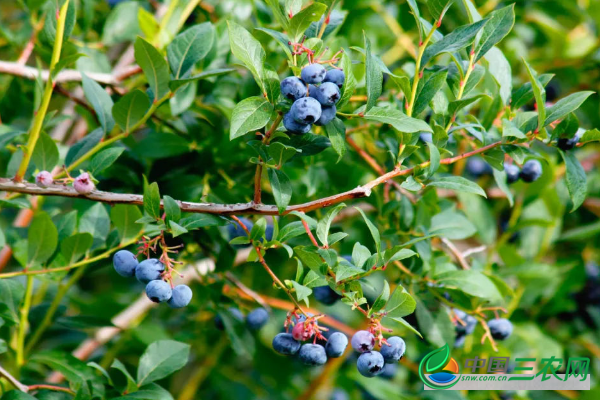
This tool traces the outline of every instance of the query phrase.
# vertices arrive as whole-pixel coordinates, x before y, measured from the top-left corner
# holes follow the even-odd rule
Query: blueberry
[[[305,84],[298,78],[293,76],[283,79],[280,84],[281,92],[282,96],[292,101],[294,101],[298,99],[306,96],[306,92],[307,90]]]
[[[168,301],[168,305],[172,308],[182,308],[188,305],[192,298],[193,294],[191,289],[186,285],[182,284],[175,287],[172,291],[172,296]]]
[[[143,283],[149,283],[150,281],[157,280],[161,278],[161,274],[164,270],[164,265],[157,259],[148,259],[143,261],[138,264],[135,271],[135,275],[138,280]]]
[[[238,222],[234,220],[235,224],[227,224],[227,232],[230,240],[239,237],[243,237],[247,236],[246,232]],[[246,226],[249,231],[251,231],[253,227],[253,222],[243,217],[238,219]]]
[[[316,99],[318,88],[317,86],[310,84],[309,86],[308,84],[309,90],[309,97],[315,98]]]
[[[170,284],[165,281],[161,280],[153,280],[147,284],[145,291],[149,299],[154,302],[157,303],[168,301],[172,295],[172,290]]]
[[[292,335],[288,333],[278,333],[274,338],[272,344],[275,351],[281,354],[286,355],[294,355],[299,351],[301,347],[301,343],[293,339]]]
[[[335,358],[341,357],[345,351],[348,344],[348,339],[346,335],[340,332],[335,332],[330,335],[326,344],[325,349],[328,357]]]
[[[370,351],[364,353],[359,356],[357,363],[358,370],[363,376],[368,377],[373,377],[378,375],[383,372],[384,363],[384,359],[380,352],[374,351]]]
[[[356,332],[353,336],[351,340],[351,344],[353,348],[357,351],[362,353],[371,351],[375,344],[375,338],[371,332],[363,330],[361,330]]]
[[[125,250],[120,250],[114,254],[113,259],[113,264],[114,268],[119,275],[126,277],[132,277],[135,275],[136,269],[139,263],[136,257],[132,252]]]
[[[465,334],[461,334],[456,336],[454,346],[455,348],[459,348],[463,347],[466,339],[466,335]]]
[[[396,363],[386,363],[380,376],[385,379],[391,380],[396,375],[398,368],[398,364]]]
[[[523,166],[520,175],[521,179],[526,182],[530,183],[536,181],[542,174],[542,166],[539,161],[535,159],[531,159],[526,162]]]
[[[232,318],[233,322],[235,322],[240,323],[244,321],[244,317],[240,310],[234,307],[229,307],[225,313]],[[221,315],[217,314],[214,320],[216,328],[220,330],[223,330],[225,326],[222,318]]]
[[[454,310],[455,315],[467,325],[462,325],[458,320],[456,323],[456,333],[459,335],[467,334],[472,334],[474,330],[478,320],[474,317],[465,313],[461,310],[455,309]]]
[[[257,331],[261,329],[269,320],[269,315],[267,311],[263,308],[257,308],[250,312],[246,317],[246,324],[250,330]]]
[[[44,188],[50,186],[53,182],[53,178],[51,173],[47,171],[41,171],[36,175],[35,180],[37,185]]]
[[[573,149],[579,141],[580,137],[579,133],[577,133],[571,138],[559,138],[557,142],[557,147],[564,151],[567,151]]]
[[[397,336],[394,336],[387,339],[388,345],[382,345],[380,352],[384,359],[385,363],[394,363],[399,361],[403,356],[405,352],[406,347],[405,343],[403,339]]]
[[[493,172],[491,166],[480,157],[472,157],[468,159],[466,167],[467,172],[472,176],[476,178],[486,175],[491,175]]]
[[[313,366],[326,364],[327,358],[325,349],[322,345],[316,344],[312,344],[306,343],[300,348],[299,357],[302,362],[307,365],[311,365]]]
[[[78,193],[83,194],[89,194],[96,188],[91,178],[87,172],[84,172],[77,177],[73,182],[73,186]]]
[[[491,334],[493,338],[499,340],[503,340],[509,337],[513,331],[513,327],[511,322],[507,319],[502,318],[500,319],[495,319],[488,321],[488,325]]]
[[[271,241],[273,239],[274,227],[272,223],[268,223],[266,227],[265,233],[265,237],[267,241]]]
[[[314,287],[313,292],[316,300],[326,305],[331,305],[333,304],[342,297],[338,294],[327,285],[324,286]]]
[[[419,138],[422,142],[427,143],[431,143],[433,139],[433,135],[431,133],[423,132],[421,134],[420,132]]]
[[[321,105],[317,100],[311,97],[306,97],[295,101],[290,109],[290,113],[296,122],[303,124],[311,124],[317,121],[320,117],[322,112]]]
[[[345,76],[343,70],[339,69],[331,69],[327,71],[324,79],[323,82],[329,82],[333,83],[339,87],[337,88],[342,88],[345,78]]]
[[[349,396],[348,396],[347,392],[341,389],[338,388],[334,390],[330,398],[330,400],[350,400]]]
[[[296,134],[304,134],[309,132],[311,128],[311,124],[302,124],[297,122],[293,117],[291,112],[289,112],[284,115],[283,122],[284,126],[288,132]]]
[[[504,168],[506,175],[507,179],[506,179],[508,184],[514,183],[514,182],[518,181],[520,175],[520,171],[519,167],[513,164],[505,163],[504,164]]]
[[[337,110],[335,106],[322,106],[322,110],[321,117],[315,123],[315,125],[320,126],[326,125],[334,119],[335,119]]]
[[[317,64],[311,64],[301,70],[301,77],[303,81],[310,84],[314,84],[321,83],[324,79],[326,75],[326,71],[324,67],[320,64],[316,63]]]
[[[332,106],[336,104],[340,100],[341,96],[340,91],[336,84],[329,82],[321,84],[316,92],[316,98],[318,102],[325,106]]]

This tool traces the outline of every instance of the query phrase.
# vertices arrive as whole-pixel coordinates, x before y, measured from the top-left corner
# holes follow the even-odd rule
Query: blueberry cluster
[[[297,355],[304,364],[312,366],[324,365],[329,358],[337,358],[342,356],[347,348],[348,342],[347,336],[340,332],[331,333],[327,339],[325,346],[317,343],[301,343],[311,338],[312,333],[304,327],[305,317],[300,317],[297,321],[291,333],[280,333],[275,336],[272,343],[274,351],[284,355]]]
[[[253,310],[245,317],[240,310],[234,307],[231,307],[227,309],[228,314],[232,317],[233,321],[240,324],[244,322],[250,331],[259,331],[269,320],[269,313],[263,308],[257,308]],[[224,330],[225,326],[223,320],[221,316],[217,314],[214,321],[216,327],[220,330]]]
[[[345,80],[344,72],[339,69],[331,69],[327,71],[321,64],[312,63],[301,70],[301,79],[293,76],[282,80],[280,86],[282,96],[293,102],[290,111],[284,115],[283,120],[284,126],[288,132],[296,134],[304,134],[310,131],[312,124],[322,126],[332,121],[336,115],[336,104],[341,98],[340,90]]]
[[[362,330],[356,332],[351,339],[351,345],[357,352],[361,353],[357,361],[357,367],[360,374],[366,377],[372,377],[380,375],[386,371],[386,364],[395,364],[403,357],[406,348],[404,340],[398,336],[394,336],[387,339],[387,344],[382,345],[380,351],[372,350],[375,346],[375,336],[369,331]]]
[[[454,347],[462,347],[464,344],[467,335],[469,335],[473,333],[477,324],[477,319],[474,317],[465,313],[461,310],[455,309],[453,311],[455,317],[453,321],[455,325],[456,338]]]
[[[146,294],[151,301],[158,303],[166,302],[172,308],[181,308],[187,306],[190,302],[192,298],[192,290],[186,285],[182,284],[172,288],[170,284],[163,280],[164,265],[158,259],[149,259],[139,262],[134,254],[126,250],[120,250],[113,255],[113,264],[114,268],[119,275],[126,277],[131,277],[135,276],[137,280],[147,285],[145,290]]]
[[[523,164],[522,168],[510,163],[504,163],[504,171],[505,169],[507,183],[511,184],[516,182],[520,179],[528,183],[533,182],[540,178],[543,172],[541,162],[535,159],[530,159]],[[481,158],[473,157],[467,161],[466,169],[468,174],[476,178],[477,178],[487,175],[492,175],[493,171],[491,166]]]

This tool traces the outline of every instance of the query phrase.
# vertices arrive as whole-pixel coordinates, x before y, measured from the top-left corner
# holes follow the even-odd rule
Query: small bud
[[[53,182],[53,178],[50,172],[46,171],[41,171],[36,175],[35,180],[37,185],[44,188],[50,186]]]
[[[90,177],[88,173],[83,173],[77,177],[73,182],[73,186],[78,193],[83,194],[88,194],[92,192],[95,188],[95,186]]]

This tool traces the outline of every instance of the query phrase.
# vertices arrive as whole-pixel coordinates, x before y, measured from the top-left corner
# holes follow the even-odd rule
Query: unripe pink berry
[[[83,194],[88,194],[92,192],[95,188],[95,186],[90,177],[88,173],[83,173],[77,177],[73,182],[73,186],[78,193]]]
[[[35,180],[37,185],[41,187],[46,187],[50,186],[53,182],[53,178],[50,172],[46,171],[41,171],[36,175]]]

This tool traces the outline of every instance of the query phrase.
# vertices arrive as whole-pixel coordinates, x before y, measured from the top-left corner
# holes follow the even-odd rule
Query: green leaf
[[[104,132],[102,128],[97,128],[71,147],[67,153],[65,160],[65,164],[68,166],[80,158],[100,142],[104,135]]]
[[[236,105],[232,112],[230,132],[230,140],[233,140],[249,132],[263,128],[269,121],[273,110],[273,106],[266,98],[256,96],[247,98]]]
[[[452,53],[471,45],[475,37],[488,21],[488,19],[484,19],[473,23],[472,24],[460,26],[440,40],[428,46],[423,55],[421,65],[424,69],[430,59],[438,55],[444,53]]]
[[[284,14],[281,8],[279,0],[265,0],[265,2],[269,7],[272,11],[275,18],[279,23],[284,30],[287,30],[288,28],[289,23],[288,19]]]
[[[179,222],[181,226],[188,230],[193,230],[209,226],[224,226],[227,224],[227,220],[213,215],[207,214],[194,214],[187,217],[182,218]]]
[[[229,32],[230,46],[233,54],[250,70],[259,87],[264,88],[263,79],[264,73],[263,69],[266,55],[259,41],[254,38],[245,28],[230,20],[227,21]]]
[[[270,157],[275,161],[277,165],[281,166],[291,158],[299,152],[295,147],[288,146],[280,142],[275,142],[270,144],[267,151]]]
[[[120,397],[114,398],[111,400],[130,400],[134,399],[145,400],[173,400],[172,395],[166,390],[155,383],[151,383],[151,384],[143,386],[136,391]]]
[[[476,232],[476,227],[466,218],[462,212],[458,212],[453,208],[448,208],[431,217],[431,225],[429,231],[431,235],[443,236],[449,239],[456,239],[461,240],[473,236]]]
[[[486,94],[480,94],[472,96],[463,98],[450,102],[448,109],[450,115],[452,116],[462,109],[471,104],[479,100],[484,97],[490,97]]]
[[[512,93],[511,100],[510,104],[512,109],[518,109],[525,105],[534,98],[534,94],[533,89],[531,82],[526,82],[528,83],[523,84],[520,88]],[[554,76],[554,74],[542,74],[537,77],[540,84],[544,87],[547,85]]]
[[[41,132],[32,155],[32,161],[39,170],[51,171],[58,162],[59,158],[59,152],[56,144],[50,136],[44,132]]]
[[[503,118],[502,121],[502,136],[505,137],[513,137],[521,139],[525,139],[527,138],[525,134],[516,127],[513,122],[507,119]]]
[[[177,35],[167,47],[167,58],[175,79],[185,76],[193,67],[197,62],[205,58],[212,46],[214,40],[215,32],[213,25],[209,22],[205,22],[194,26]]]
[[[163,203],[167,221],[173,221],[178,222],[181,217],[181,211],[178,203],[170,196],[164,195],[163,198]]]
[[[384,286],[381,293],[379,295],[374,302],[372,306],[369,310],[368,316],[370,317],[373,313],[375,313],[379,311],[385,306],[388,301],[390,294],[390,288],[388,283],[387,280],[384,280]]]
[[[368,120],[380,122],[392,125],[397,131],[408,133],[412,133],[421,131],[428,132],[433,132],[432,128],[424,121],[419,119],[409,117],[399,110],[398,109],[378,107],[374,107],[365,113],[364,118]]]
[[[142,226],[135,222],[142,217],[142,214],[137,206],[121,204],[118,204],[111,208],[110,217],[113,224],[117,229],[121,243],[134,238],[139,234],[142,229]]]
[[[124,132],[129,133],[134,126],[144,117],[150,106],[150,101],[146,93],[136,89],[129,92],[115,103],[112,109],[112,114],[116,122]]]
[[[379,254],[381,250],[381,243],[380,234],[376,226],[368,219],[366,215],[362,209],[358,207],[354,207],[362,216],[368,228],[375,243],[377,254],[377,256],[378,260],[380,256]]]
[[[574,152],[566,151],[559,151],[565,163],[566,169],[566,174],[565,178],[567,187],[573,204],[572,212],[579,208],[583,203],[587,194],[587,180],[585,171],[576,157]]]
[[[307,299],[312,293],[312,289],[309,288],[303,285],[302,285],[295,281],[291,281],[291,283],[294,289],[295,289],[296,295],[298,301],[305,301],[308,303]]]
[[[2,395],[2,400],[38,400],[37,398],[24,392],[14,389],[16,390],[10,390],[6,392]]]
[[[144,205],[144,209],[147,214],[157,219],[161,219],[160,202],[160,194],[158,184],[155,182],[151,184],[145,182],[144,189],[143,201]]]
[[[413,313],[416,307],[416,303],[414,299],[406,290],[402,285],[398,285],[390,297],[385,306],[384,312],[385,312],[387,317],[392,318],[399,318]]]
[[[428,176],[431,177],[438,170],[440,163],[440,154],[438,149],[433,142],[427,142],[430,152],[430,163],[428,172]]]
[[[490,14],[489,20],[483,29],[481,36],[475,50],[475,62],[482,58],[489,50],[507,36],[510,31],[511,31],[515,21],[514,3],[501,9],[495,11]]]
[[[429,103],[444,85],[446,81],[448,73],[448,69],[444,69],[436,72],[429,77],[423,86],[418,92],[413,111],[414,115],[417,115],[424,111]]]
[[[283,213],[290,202],[292,195],[292,186],[290,181],[286,174],[282,171],[278,169],[272,168],[268,168],[268,175],[273,195],[279,212]]]
[[[330,227],[333,220],[342,209],[346,207],[346,206],[343,202],[332,209],[330,209],[327,213],[318,223],[316,232],[317,236],[321,242],[324,246],[328,246],[328,239]]]
[[[228,74],[236,70],[232,68],[223,68],[221,69],[217,69],[204,71],[198,74],[188,78],[172,80],[169,82],[169,86],[172,91],[177,91],[180,87],[192,82],[200,80],[223,75]]]
[[[138,10],[139,6],[137,2],[127,1],[119,4],[112,10],[106,19],[103,27],[102,42],[105,45],[110,46],[122,42],[135,40],[136,36],[137,35],[142,33],[139,26],[138,15]]]
[[[124,364],[118,359],[114,359],[113,363],[111,364],[110,368],[116,369],[119,371],[125,376],[127,384],[126,385],[125,391],[130,393],[138,391],[138,387],[134,379],[129,372]]]
[[[272,37],[279,44],[282,49],[286,54],[290,60],[293,60],[292,47],[288,44],[290,41],[289,37],[285,34],[271,29],[259,27],[254,30],[262,32]]]
[[[600,141],[600,130],[596,129],[592,129],[585,132],[582,136],[579,142],[583,144],[595,141]]]
[[[276,104],[280,96],[281,91],[280,88],[280,79],[278,73],[270,66],[266,64],[264,67],[264,73],[263,80],[264,90],[266,94],[266,98],[273,104]]]
[[[104,170],[112,165],[120,156],[124,152],[125,148],[121,147],[113,147],[102,151],[93,157],[91,161],[91,165],[90,172],[94,175]]]
[[[398,323],[404,327],[417,335],[421,338],[423,338],[423,337],[419,331],[414,328],[411,324],[402,318],[398,317],[399,318],[389,318],[392,320]]]
[[[300,42],[304,33],[311,23],[319,20],[328,7],[324,4],[315,2],[306,7],[292,17],[289,23],[288,33],[293,42]]]
[[[135,60],[142,69],[153,94],[154,103],[169,93],[169,68],[166,61],[156,48],[138,36],[134,44],[134,52]]]
[[[65,57],[62,57],[54,67],[51,72],[51,78],[53,79],[58,75],[60,71],[76,62],[81,56],[85,57],[86,55],[82,53],[76,53]]]
[[[325,125],[325,130],[329,139],[334,150],[338,155],[338,163],[342,158],[346,151],[346,144],[345,125],[338,117],[333,120]]]
[[[368,112],[377,104],[378,100],[381,95],[382,91],[383,74],[376,56],[371,53],[371,45],[369,39],[364,34],[365,50],[365,54],[366,72],[365,76],[367,96],[367,101],[365,111]]]
[[[177,237],[183,234],[188,233],[188,230],[172,220],[168,221],[173,237]]]
[[[265,236],[266,229],[267,225],[266,219],[264,218],[260,218],[252,227],[250,231],[250,233],[249,238],[253,240],[259,240]]]
[[[91,247],[93,243],[93,238],[91,234],[87,233],[78,233],[74,235],[66,238],[61,242],[60,247],[60,251],[68,265],[71,265],[79,260]]]
[[[45,263],[53,254],[58,244],[58,232],[49,215],[45,212],[38,212],[35,216],[28,230],[28,254],[27,263],[28,267]]]
[[[404,246],[394,246],[394,247],[385,251],[384,256],[384,265],[396,261],[400,261],[407,258],[417,255],[418,254],[411,250],[410,249],[402,248]]]
[[[435,181],[431,182],[426,186],[430,186],[459,191],[478,194],[484,197],[487,197],[485,191],[478,185],[474,182],[462,177],[458,176],[452,176],[448,177],[442,177]]]
[[[83,72],[81,72],[82,80],[82,84],[85,96],[92,106],[105,133],[109,132],[113,129],[115,122],[112,116],[111,112],[113,105],[113,101],[107,92],[95,81],[91,79]]]
[[[546,107],[545,109],[546,93],[544,87],[537,78],[537,73],[531,68],[527,62],[523,59],[525,65],[529,76],[532,87],[533,93],[536,101],[538,114],[538,129],[545,127],[544,122],[546,119]]]
[[[488,63],[488,70],[498,85],[499,87],[499,94],[503,104],[505,105],[509,104],[512,90],[512,69],[510,63],[500,49],[496,47],[492,47],[487,53],[485,57]]]
[[[340,109],[348,103],[351,96],[352,96],[357,84],[357,82],[353,72],[352,66],[352,62],[349,56],[344,52],[341,57],[340,67],[341,67],[345,75],[345,79],[343,85],[341,89],[341,96],[340,101],[336,104],[337,109]]]
[[[580,92],[574,93],[564,98],[559,100],[552,106],[547,109],[547,114],[544,126],[548,125],[555,121],[562,119],[570,113],[578,109],[589,96],[596,92],[590,91],[582,91]]]
[[[427,6],[431,14],[437,22],[437,21],[441,20],[446,12],[452,4],[454,0],[427,0]]]
[[[513,195],[508,185],[505,171],[499,171],[495,169],[492,169],[495,180],[498,186],[506,195],[509,202],[509,204],[512,208],[514,201]]]
[[[0,309],[0,317],[5,320],[9,320],[15,324],[19,319],[19,306],[25,294],[25,289],[22,283],[15,279],[0,279],[0,304],[4,304],[6,310]]]
[[[480,272],[472,270],[459,270],[455,271],[444,272],[435,276],[435,279],[437,283],[449,288],[460,290],[469,295],[495,301],[499,301],[501,296],[495,284],[487,276]]]
[[[484,200],[479,196],[473,194],[459,192],[461,193],[457,193],[462,209],[467,211],[465,214],[476,228],[480,239],[483,244],[492,245],[496,241],[497,227],[497,222],[488,205],[488,201]]]
[[[95,249],[103,245],[110,231],[110,219],[104,204],[100,203],[96,203],[82,214],[79,224],[79,232],[85,232],[90,233],[93,237],[93,242],[92,249]]]
[[[140,359],[137,375],[137,382],[138,386],[150,383],[163,378],[182,368],[187,364],[191,345],[171,340],[160,340],[150,344]]]

